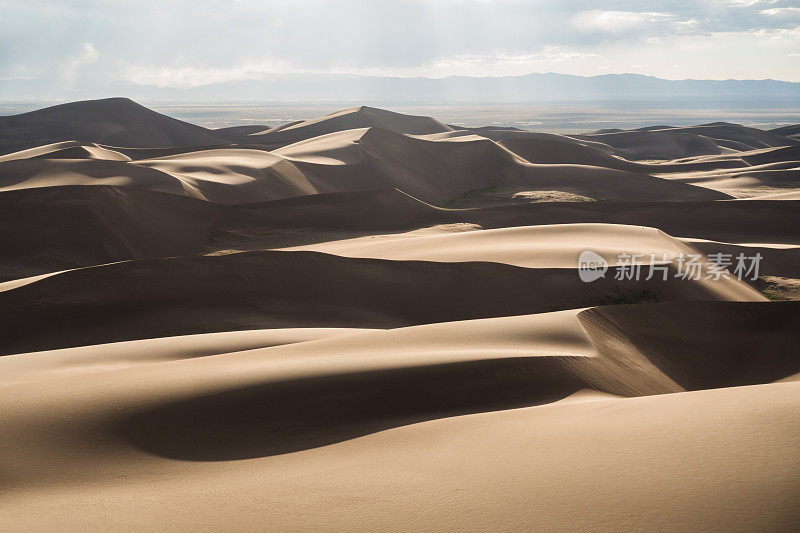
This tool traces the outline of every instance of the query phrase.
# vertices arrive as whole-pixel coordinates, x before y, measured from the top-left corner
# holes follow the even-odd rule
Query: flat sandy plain
[[[728,123],[593,132],[570,136],[494,127],[464,129],[430,118],[361,107],[276,127],[248,126],[208,129],[161,115],[125,98],[68,103],[0,120],[0,529],[12,531],[793,531],[800,519],[800,125],[765,131]],[[757,279],[714,275],[714,254],[762,256]],[[578,256],[590,249],[610,263],[605,277],[587,284],[578,277]],[[639,254],[667,275],[617,280],[625,257]],[[699,257],[699,278],[676,277],[688,255]]]

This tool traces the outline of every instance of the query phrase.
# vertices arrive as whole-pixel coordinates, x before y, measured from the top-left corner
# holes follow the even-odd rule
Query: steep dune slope
[[[760,303],[707,301],[625,306],[610,306],[591,309],[580,313],[579,318],[601,353],[611,358],[627,352],[641,355],[685,389],[718,388],[776,381],[800,372],[800,359],[797,348],[800,337],[800,302]]]

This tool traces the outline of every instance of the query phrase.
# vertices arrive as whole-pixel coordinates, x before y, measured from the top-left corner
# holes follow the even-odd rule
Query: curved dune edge
[[[20,353],[143,338],[250,329],[306,327],[345,328],[389,328],[448,321],[518,315],[612,303],[683,300],[763,301],[767,298],[737,279],[680,279],[670,269],[649,279],[617,279],[613,265],[606,276],[591,283],[582,282],[576,268],[525,268],[497,262],[468,260],[463,262],[403,261],[341,257],[317,252],[295,251],[269,251],[132,261],[62,272],[0,293],[0,306],[6,310],[2,328],[5,338],[3,353]],[[614,239],[631,231],[692,253],[692,248],[650,228],[616,227],[609,228]],[[596,238],[587,244],[597,246],[603,243]],[[469,237],[480,231],[452,235]],[[504,252],[515,254],[519,248],[511,247]],[[43,330],[36,325],[42,322],[50,324]],[[553,231],[546,227],[531,231]],[[565,228],[556,228],[559,237]],[[505,236],[502,231],[490,235]]]
[[[372,330],[349,328],[291,328],[289,329],[249,330],[156,338],[62,349],[5,356],[0,359],[0,385],[60,377],[90,372],[101,372],[140,365],[152,364],[190,358],[201,357],[304,342],[326,338],[367,332]]]
[[[575,268],[583,251],[589,250],[603,257],[611,268],[632,263],[634,255],[638,263],[643,264],[641,280],[649,276],[649,265],[669,265],[671,276],[680,271],[679,258],[697,256],[703,264],[703,272],[697,282],[707,287],[721,299],[736,300],[758,300],[763,299],[755,291],[733,277],[711,281],[704,279],[709,276],[709,260],[697,249],[666,234],[658,229],[638,226],[606,224],[563,224],[504,228],[463,232],[445,232],[439,235],[411,233],[385,236],[371,236],[284,249],[316,251],[349,257],[360,257],[399,260],[416,260],[458,262],[471,261],[489,261],[531,268]]]

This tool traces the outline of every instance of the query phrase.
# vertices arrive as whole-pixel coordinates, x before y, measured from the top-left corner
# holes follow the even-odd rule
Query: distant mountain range
[[[327,101],[334,100],[435,103],[472,102],[518,103],[529,102],[634,100],[639,101],[682,101],[695,103],[728,101],[763,107],[800,104],[800,83],[771,80],[668,80],[636,74],[612,74],[589,77],[549,73],[502,77],[473,77],[453,76],[439,79],[313,74],[295,74],[275,75],[261,79],[216,83],[184,89],[158,87],[127,82],[83,81],[70,88],[52,80],[0,80],[0,100],[11,101],[38,100],[69,100],[123,95],[145,100],[216,101]]]

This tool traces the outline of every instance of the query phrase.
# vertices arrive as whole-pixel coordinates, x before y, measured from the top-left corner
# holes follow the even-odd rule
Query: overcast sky
[[[256,78],[272,73],[317,72],[440,77],[452,75],[517,75],[535,72],[554,72],[584,75],[632,72],[668,78],[739,79],[771,78],[800,82],[800,0],[394,0],[388,1],[258,0],[129,0],[0,0],[0,79],[27,78],[58,79],[67,84],[95,79],[119,79],[162,86],[185,87],[220,81]]]

